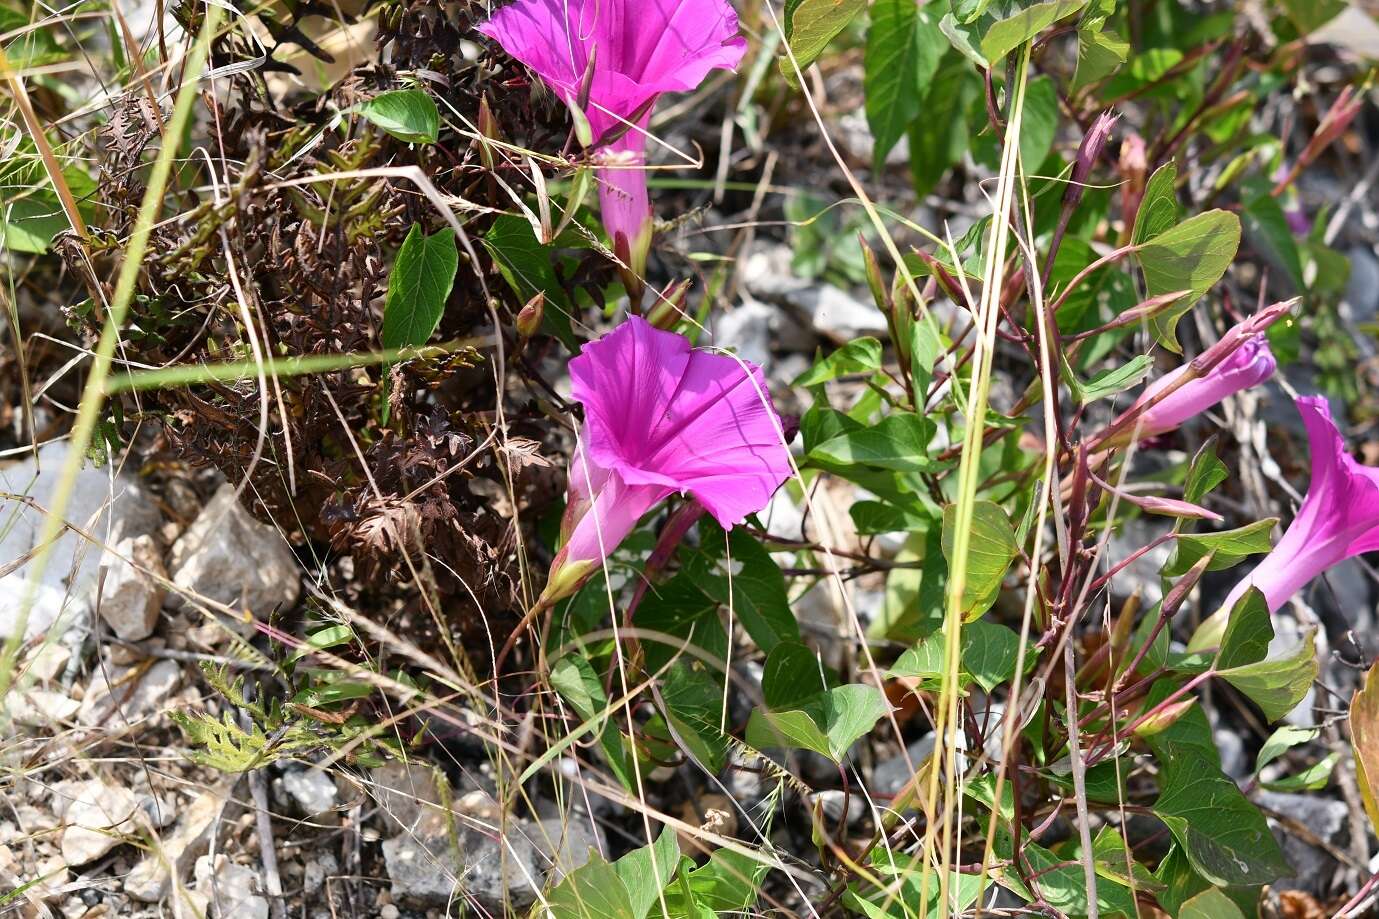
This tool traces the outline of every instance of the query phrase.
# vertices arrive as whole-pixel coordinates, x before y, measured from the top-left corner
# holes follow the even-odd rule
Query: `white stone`
[[[86,464],[77,475],[62,518],[72,526],[53,542],[40,583],[84,603],[94,585],[102,553],[101,546],[117,539],[155,532],[162,519],[155,504],[137,483],[124,476],[111,477],[110,471]],[[36,455],[0,468],[0,492],[27,496],[33,503],[0,498],[0,565],[23,558],[34,550],[48,510],[52,508],[67,452],[66,443],[54,442],[41,447]],[[13,583],[5,584],[10,577],[36,578],[36,569],[31,559],[0,582],[0,634],[9,635],[17,612]]]
[[[257,521],[238,504],[233,485],[225,484],[220,488],[174,545],[170,555],[170,568],[174,584],[183,591],[262,617],[296,602],[300,592],[298,565],[283,537],[272,527]],[[169,598],[170,605],[180,608],[183,604],[182,596],[175,594]]]
[[[84,724],[93,725],[110,723],[115,726],[132,724],[152,717],[164,711],[167,702],[180,685],[182,677],[181,667],[173,660],[159,660],[147,666],[140,664],[126,667],[108,666],[96,669],[86,689],[78,719]]]
[[[50,634],[61,634],[74,624],[85,620],[89,611],[87,602],[64,587],[33,581],[19,574],[10,574],[0,578],[0,639],[8,638],[22,629],[25,642]]]
[[[100,584],[100,596],[95,605],[98,613],[116,635],[126,641],[137,641],[150,637],[156,626],[165,591],[158,579],[167,577],[158,545],[152,536],[142,535],[121,540],[107,553],[105,578]]]
[[[302,814],[309,818],[334,817],[333,809],[337,803],[338,791],[335,781],[328,773],[316,768],[288,770],[282,777],[283,788]]]
[[[196,860],[194,871],[197,893],[206,899],[210,908],[209,919],[268,919],[269,903],[261,894],[260,874],[250,868],[230,862],[222,853],[213,858],[204,855]]]
[[[179,816],[175,829],[131,871],[125,880],[124,891],[129,897],[146,902],[157,902],[166,895],[174,875],[180,880],[184,879],[196,859],[206,851],[218,820],[236,780],[230,779],[219,786],[201,794],[188,805]]]
[[[12,690],[14,699],[10,700],[10,714],[17,723],[32,727],[48,727],[59,728],[72,720],[79,710],[81,703],[59,692],[33,688],[25,690]]]
[[[424,906],[444,906],[470,897],[487,910],[522,909],[534,902],[541,876],[537,853],[529,838],[531,830],[518,821],[510,823],[507,835],[495,838],[495,826],[479,830],[461,816],[454,815],[453,836],[446,814],[432,811],[424,815],[412,832],[405,832],[384,842],[382,848],[394,900]]]
[[[54,810],[60,802],[64,825],[60,845],[64,861],[71,867],[84,865],[104,855],[123,842],[125,836],[137,833],[144,815],[137,798],[129,789],[108,785],[96,779],[60,786],[55,795]]]

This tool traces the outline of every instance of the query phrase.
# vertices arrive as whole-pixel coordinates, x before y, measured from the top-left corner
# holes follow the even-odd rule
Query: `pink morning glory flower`
[[[694,497],[726,530],[743,522],[746,516],[761,510],[792,471],[780,421],[772,406],[760,368],[732,356],[694,349],[682,335],[658,329],[634,315],[609,334],[585,347],[570,364],[573,397],[585,407],[585,419],[570,468],[567,507],[562,523],[562,543],[539,606],[573,594],[655,505],[676,492]]]
[[[1138,430],[1142,439],[1174,430],[1191,418],[1217,405],[1231,395],[1268,380],[1275,372],[1277,365],[1266,337],[1261,333],[1246,339],[1233,354],[1204,376],[1186,382],[1144,412]],[[1145,404],[1167,389],[1188,370],[1189,365],[1184,365],[1160,378],[1146,388],[1140,399]]]
[[[1324,397],[1300,397],[1295,401],[1306,427],[1313,469],[1310,486],[1299,511],[1279,542],[1251,575],[1235,586],[1224,607],[1230,610],[1252,584],[1264,594],[1271,612],[1276,611],[1310,581],[1341,561],[1379,548],[1379,469],[1361,465],[1349,454]]]
[[[1144,439],[1172,431],[1191,418],[1213,407],[1232,395],[1268,380],[1275,372],[1277,364],[1264,333],[1268,327],[1288,312],[1295,301],[1286,301],[1271,305],[1232,327],[1213,345],[1192,361],[1166,374],[1148,386],[1139,398],[1096,439],[1097,448],[1126,444],[1133,437]]]
[[[739,35],[737,15],[728,0],[518,0],[499,9],[480,29],[554,88],[566,104],[589,121],[597,159],[604,165],[597,171],[603,219],[615,252],[637,277],[643,273],[653,227],[645,173],[646,130],[654,103],[661,93],[693,91],[712,69],[735,69],[747,49],[746,41]],[[581,110],[583,88],[587,85],[587,105]]]

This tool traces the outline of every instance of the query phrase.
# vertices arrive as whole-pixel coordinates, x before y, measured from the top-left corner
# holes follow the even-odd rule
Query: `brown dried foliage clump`
[[[520,510],[545,505],[557,487],[537,457],[559,432],[530,399],[504,395],[505,437],[494,436],[499,396],[494,379],[533,376],[511,333],[511,321],[521,306],[478,241],[494,219],[483,210],[511,208],[511,199],[483,163],[472,137],[444,128],[438,145],[404,145],[356,117],[337,115],[378,92],[400,87],[399,72],[425,79],[443,111],[474,124],[485,95],[505,139],[558,150],[567,129],[560,114],[512,63],[465,60],[459,48],[477,8],[469,3],[414,0],[394,4],[379,13],[378,54],[325,95],[283,103],[270,94],[264,71],[288,70],[271,49],[256,68],[223,77],[213,107],[200,113],[196,131],[208,139],[181,167],[164,213],[155,229],[119,357],[136,366],[198,365],[255,358],[251,335],[265,356],[329,355],[380,350],[381,312],[393,257],[413,222],[432,233],[446,224],[420,189],[395,177],[319,178],[387,167],[418,167],[442,195],[474,205],[462,216],[477,259],[462,246],[458,276],[434,341],[500,336],[507,347],[463,350],[445,357],[269,380],[266,389],[257,379],[152,390],[122,399],[124,422],[155,421],[160,432],[152,452],[217,469],[235,483],[249,477],[252,512],[338,556],[350,556],[367,589],[389,591],[410,580],[443,597],[454,630],[464,633],[484,617],[510,620],[524,609],[518,563]],[[108,299],[121,252],[142,197],[144,168],[162,137],[146,97],[131,92],[98,135],[102,190],[108,203],[92,261],[67,245],[67,262],[99,299]],[[232,34],[219,40],[211,62],[250,59],[257,53]],[[268,29],[278,39],[321,54],[290,19]],[[103,315],[90,305],[73,311],[72,322],[90,336],[98,335]],[[297,17],[320,13],[302,4]],[[501,352],[511,365],[494,366]],[[180,15],[198,15],[189,3]]]

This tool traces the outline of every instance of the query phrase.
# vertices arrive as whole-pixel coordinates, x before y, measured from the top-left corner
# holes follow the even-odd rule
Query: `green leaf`
[[[1298,773],[1272,781],[1260,781],[1261,786],[1271,791],[1288,792],[1316,791],[1326,787],[1339,756],[1336,752],[1332,753]],[[1286,725],[1276,730],[1267,740],[1257,756],[1255,770],[1257,774],[1291,748],[1314,741],[1320,734],[1320,728]]]
[[[910,411],[886,415],[877,426],[837,436],[810,452],[810,459],[843,465],[860,464],[905,472],[928,472],[939,468],[928,456],[928,444],[936,432],[935,423]]]
[[[1033,3],[1002,19],[998,20],[990,26],[981,40],[981,50],[987,61],[993,65],[999,63],[1005,56],[1052,24],[1086,5],[1087,0],[1048,0],[1048,2]]]
[[[342,624],[323,628],[307,636],[305,642],[289,656],[288,663],[293,663],[307,656],[316,651],[323,650],[348,643],[353,640],[355,636],[353,630],[347,625]]]
[[[631,919],[644,919],[657,900],[661,892],[671,881],[680,862],[680,853],[675,831],[664,827],[655,842],[629,852],[612,864],[628,895]]]
[[[1068,859],[1032,842],[1022,844],[1022,859],[1026,862],[1029,874],[1036,876],[1042,901],[1065,915],[1084,916],[1088,913],[1087,887],[1083,867],[1079,861]],[[1100,914],[1104,916],[1135,917],[1137,912],[1133,895],[1124,885],[1102,878],[1096,885],[1096,896]],[[1028,902],[1033,902],[1035,897],[1015,870],[1005,866],[996,875],[997,882]],[[1014,856],[1014,849],[1008,828],[999,826],[993,848],[1001,858],[1008,860]]]
[[[1210,888],[1186,901],[1178,914],[1179,919],[1246,919],[1244,913],[1222,892],[1215,888]]]
[[[852,341],[815,363],[813,367],[795,379],[791,385],[802,387],[814,386],[847,375],[868,374],[881,369],[883,351],[881,343],[875,338],[863,337]]]
[[[799,641],[779,643],[767,656],[761,679],[764,700],[768,708],[774,710],[788,710],[804,703],[829,689],[829,681],[816,654]]]
[[[977,501],[974,505],[966,577],[962,600],[962,607],[965,619],[969,621],[981,615],[994,603],[1007,570],[1020,550],[1014,539],[1014,531],[1006,512],[997,504],[987,501]],[[943,554],[951,566],[954,545],[957,506],[949,505],[944,508],[942,535]]]
[[[359,105],[357,109],[366,119],[392,136],[405,142],[434,144],[438,141],[439,127],[439,113],[435,102],[427,92],[419,89],[404,89],[385,92]]]
[[[728,757],[728,739],[723,732],[723,687],[698,664],[688,665],[678,660],[666,674],[661,689],[661,697],[665,704],[667,716],[680,740],[701,766],[716,774],[723,769]]]
[[[1232,607],[1227,626],[1213,665],[1218,672],[1255,663],[1264,659],[1274,634],[1266,599],[1258,588],[1250,587]]]
[[[1037,170],[1050,153],[1059,122],[1059,105],[1057,91],[1052,80],[1046,76],[1041,76],[1028,81],[1020,138],[1020,156],[1026,170]]]
[[[877,687],[860,684],[848,684],[827,691],[803,703],[802,707],[785,711],[753,710],[746,731],[746,742],[755,747],[787,746],[811,750],[840,763],[853,744],[872,729],[890,708]]]
[[[1152,362],[1149,356],[1141,354],[1134,357],[1124,365],[1103,371],[1080,385],[1081,393],[1080,401],[1084,405],[1125,391],[1142,382],[1151,372]]]
[[[967,62],[955,53],[948,53],[935,76],[925,100],[923,115],[912,121],[909,131],[910,162],[911,178],[916,196],[922,198],[930,193],[952,166],[960,161],[968,149],[970,138],[966,117],[967,108],[979,96],[981,88],[979,79]]]
[[[578,655],[568,655],[558,659],[552,667],[549,679],[550,683],[581,720],[595,724],[594,731],[599,740],[609,766],[628,789],[635,788],[628,752],[621,733],[611,721],[608,703],[603,687],[588,658]]]
[[[917,7],[913,0],[876,0],[871,9],[871,22],[867,36],[864,85],[866,114],[874,139],[874,169],[882,170],[886,157],[917,116],[947,43],[930,13]]]
[[[546,904],[551,915],[560,919],[642,919],[641,915],[634,913],[628,890],[616,869],[596,853],[592,853],[589,862],[566,876],[546,897]]]
[[[1347,6],[1345,0],[1281,0],[1281,5],[1295,24],[1302,35],[1307,35],[1329,22],[1342,12]]]
[[[1153,316],[1152,323],[1158,341],[1173,352],[1181,353],[1175,334],[1177,322],[1222,276],[1233,260],[1239,247],[1241,228],[1240,220],[1235,214],[1222,210],[1213,210],[1194,216],[1172,228],[1154,236],[1142,245],[1137,254],[1145,279],[1148,295],[1157,296],[1187,289],[1192,292],[1169,309]]]
[[[869,535],[908,531],[927,531],[935,518],[917,502],[911,506],[898,506],[892,503],[880,501],[856,501],[848,508],[858,535]]]
[[[785,6],[785,23],[786,39],[800,72],[805,71],[819,56],[831,40],[841,32],[866,5],[866,0],[791,0]],[[778,66],[792,87],[798,88],[796,70],[787,56],[782,56]]]
[[[1095,83],[1111,74],[1126,62],[1129,54],[1129,44],[1116,33],[1106,29],[1106,21],[1115,10],[1115,0],[1094,0],[1088,6],[1078,27],[1078,53],[1073,85],[1074,90]]]
[[[1019,635],[1008,627],[979,619],[962,626],[960,661],[963,684],[974,681],[988,692],[1014,677],[1019,651]],[[889,672],[891,676],[920,678],[923,688],[937,689],[946,670],[945,653],[947,636],[940,630],[903,653]],[[1027,653],[1026,662],[1033,662],[1033,651]]]
[[[1150,177],[1136,215],[1131,240],[1132,244],[1138,245],[1172,228],[1178,221],[1179,213],[1176,194],[1177,167],[1175,162],[1171,161],[1159,167]],[[1175,289],[1185,289],[1181,286]]]
[[[1281,720],[1304,699],[1319,671],[1315,645],[1316,628],[1310,628],[1295,647],[1280,656],[1218,671],[1218,675],[1254,702],[1270,722]]]
[[[1285,271],[1295,291],[1305,290],[1302,262],[1297,239],[1289,226],[1282,207],[1277,199],[1267,193],[1247,201],[1242,212],[1244,232],[1251,243],[1266,259]]]
[[[453,229],[445,228],[430,236],[425,235],[420,224],[414,223],[399,252],[390,274],[382,325],[382,343],[385,348],[418,347],[427,342],[439,323],[452,288],[458,265],[458,255]]]
[[[1221,774],[1219,767],[1190,749],[1171,747],[1159,756],[1162,791],[1152,810],[1167,824],[1195,870],[1211,883],[1221,885],[1257,885],[1271,882],[1291,871],[1263,816],[1230,779]]]
[[[1216,454],[1215,440],[1210,440],[1202,446],[1194,457],[1188,471],[1184,488],[1184,499],[1191,503],[1198,504],[1212,491],[1229,477],[1229,470]]]
[[[1163,571],[1164,576],[1174,578],[1184,574],[1203,557],[1213,551],[1216,555],[1207,569],[1213,571],[1231,567],[1250,555],[1267,552],[1270,548],[1270,534],[1278,518],[1266,518],[1237,529],[1213,533],[1183,534],[1178,538],[1175,552]]]
[[[721,605],[733,604],[734,615],[761,651],[768,653],[781,641],[800,641],[799,627],[790,608],[783,573],[762,544],[738,528],[728,536],[725,553],[722,531],[701,525],[701,532],[707,531],[704,540],[705,549],[715,558],[702,554],[690,566],[702,590]]]
[[[521,217],[505,214],[497,217],[482,240],[507,282],[521,301],[526,302],[538,293],[545,295],[542,325],[546,332],[560,339],[563,344],[572,351],[579,347],[570,323],[574,307],[556,274],[552,248],[541,244],[529,223]]]

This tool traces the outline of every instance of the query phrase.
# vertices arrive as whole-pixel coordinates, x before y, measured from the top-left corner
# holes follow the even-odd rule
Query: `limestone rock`
[[[131,724],[153,717],[166,709],[168,700],[181,684],[182,671],[178,663],[171,660],[161,660],[150,664],[138,664],[126,667],[110,666],[99,668],[94,672],[86,690],[78,717],[83,724],[94,725],[112,721],[118,725]]]
[[[157,902],[167,894],[174,875],[181,881],[196,861],[208,848],[217,820],[224,809],[235,780],[230,780],[218,787],[204,792],[191,802],[180,814],[174,831],[161,841],[160,849],[149,853],[127,876],[123,891],[132,898],[147,902]]]
[[[531,830],[514,822],[501,840],[468,824],[462,816],[455,816],[455,834],[452,838],[446,814],[431,811],[422,816],[415,829],[385,841],[382,847],[394,900],[424,906],[444,906],[470,897],[487,910],[522,909],[534,902],[541,875],[536,850],[529,838]]]
[[[86,464],[76,476],[63,519],[92,539],[68,529],[53,544],[40,583],[50,589],[43,595],[44,611],[62,608],[54,602],[66,598],[66,604],[80,603],[83,609],[96,581],[101,555],[100,546],[90,540],[116,540],[155,532],[162,518],[152,499],[135,481],[124,476],[110,477],[109,471]],[[28,496],[34,504],[0,499],[0,557],[5,563],[25,557],[34,550],[46,517],[37,507],[51,508],[66,457],[67,445],[58,441],[42,446],[35,457],[0,467],[0,492]],[[39,575],[31,560],[0,580],[0,596],[18,596],[17,588]],[[15,609],[0,613],[0,635],[11,635],[16,621]],[[42,616],[31,616],[27,630],[29,637],[47,629],[53,620],[39,627]]]
[[[150,636],[156,626],[165,591],[157,579],[167,577],[157,542],[150,535],[122,539],[108,555],[106,571],[96,608],[100,616],[117,636],[126,641],[139,641]]]
[[[195,890],[208,903],[210,919],[268,919],[269,907],[267,899],[261,895],[261,883],[259,873],[250,868],[230,862],[223,853],[214,857],[202,856],[196,860],[194,871],[196,883]]]
[[[123,842],[124,836],[136,833],[144,816],[139,801],[129,789],[108,785],[98,779],[68,784],[58,788],[54,802],[55,811],[61,809],[64,825],[60,842],[63,859],[69,867],[81,866],[101,857]]]
[[[283,789],[301,814],[307,818],[326,819],[336,816],[333,811],[337,801],[338,791],[335,781],[328,773],[315,768],[289,770],[282,775]]]
[[[263,617],[280,608],[291,606],[299,597],[300,587],[297,561],[282,537],[273,527],[256,521],[236,500],[234,487],[227,483],[219,489],[173,546],[170,557],[172,580],[180,589],[238,609],[246,609],[256,617]],[[169,604],[179,608],[184,604],[181,596],[174,594],[169,599]]]

